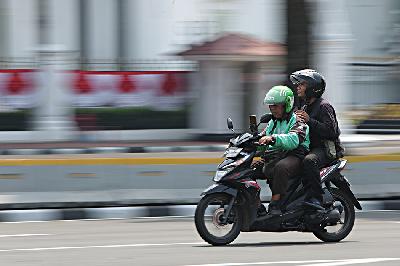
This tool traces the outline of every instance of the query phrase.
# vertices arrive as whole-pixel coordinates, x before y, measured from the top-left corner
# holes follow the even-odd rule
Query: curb
[[[156,153],[179,152],[223,152],[227,148],[228,144],[215,144],[209,145],[189,145],[167,146],[110,146],[98,147],[76,148],[20,148],[0,149],[0,155],[35,155],[68,154],[70,155],[75,154],[95,154],[118,153]],[[346,147],[346,155],[353,155],[354,150],[360,148],[367,147],[368,142],[350,143],[344,143]],[[388,153],[394,153],[393,151]]]
[[[195,138],[175,137],[164,141],[156,135],[148,134],[154,130],[147,131],[143,134],[147,136],[146,140],[142,138],[121,138],[121,134],[127,134],[131,136],[137,131],[133,130],[128,132],[104,132],[100,134],[112,134],[112,138],[106,138],[99,141],[113,141],[118,140],[123,141],[146,141],[144,143],[129,144],[124,142],[127,146],[122,146],[114,144],[83,142],[77,142],[81,145],[87,145],[93,147],[72,147],[74,146],[65,147],[66,144],[58,143],[56,147],[40,148],[40,146],[29,146],[24,147],[23,143],[17,143],[19,148],[14,147],[6,148],[0,148],[0,155],[34,155],[57,154],[83,154],[106,153],[148,153],[155,152],[159,153],[164,152],[197,152],[195,151],[205,152],[224,151],[228,144],[228,139],[234,135],[230,134],[204,134],[203,138],[199,137]],[[349,150],[366,147],[381,147],[382,145],[386,147],[392,147],[390,143],[396,143],[396,146],[400,141],[400,135],[386,135],[364,134],[357,134],[349,133],[341,135],[341,140],[344,146]],[[163,145],[161,146],[149,146],[151,140],[159,141],[152,145]],[[164,134],[163,137],[167,137],[163,129],[156,134]],[[219,137],[215,139],[211,138],[213,136]]]
[[[35,149],[6,149],[0,150],[0,155],[35,155],[58,154],[90,154],[113,153],[151,153],[174,152],[206,152],[223,151],[226,149],[227,145],[220,144],[218,145],[192,146],[142,146],[120,147],[101,147],[79,148],[63,148],[43,149],[39,148]]]
[[[123,219],[140,218],[163,217],[171,218],[178,217],[193,217],[195,212],[196,205],[162,205],[158,206],[146,206],[124,207],[85,208],[50,209],[13,210],[8,210],[0,211],[0,222],[46,221],[61,220],[103,219]],[[400,200],[384,200],[382,201],[360,201],[363,208],[361,212],[391,210],[400,210]]]

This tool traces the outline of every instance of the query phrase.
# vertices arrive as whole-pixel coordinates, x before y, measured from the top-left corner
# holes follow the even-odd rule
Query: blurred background
[[[248,114],[260,115],[267,111],[262,105],[263,97],[270,86],[287,83],[288,73],[305,68],[314,68],[325,76],[328,84],[325,96],[335,105],[345,133],[400,133],[400,94],[398,89],[400,76],[400,2],[395,0],[375,1],[371,0],[327,1],[285,0],[17,0],[0,0],[0,142],[32,141],[32,131],[42,132],[36,141],[65,140],[94,141],[94,136],[87,131],[107,131],[101,138],[118,140],[112,132],[118,130],[135,130],[131,135],[132,140],[151,138],[146,130],[170,129],[155,137],[163,139],[213,139],[213,136],[226,133],[226,117],[231,116],[237,129],[246,129]]]
[[[292,260],[280,263],[303,265],[345,265],[367,263],[398,265],[398,235],[400,200],[400,0],[0,0],[0,239],[1,265],[201,265],[268,265],[277,260]],[[176,219],[180,217],[192,217],[201,194],[211,183],[231,132],[227,129],[226,117],[232,118],[237,133],[248,129],[248,115],[255,114],[259,118],[268,111],[262,102],[268,89],[275,85],[288,83],[289,73],[306,68],[316,69],[328,82],[324,96],[334,105],[339,121],[348,162],[343,172],[352,184],[352,190],[364,208],[358,215],[353,237],[339,245],[319,245],[314,237],[292,232],[284,236],[260,234],[244,235],[235,248],[209,249],[196,233],[192,219]],[[19,224],[13,222],[119,218],[127,220],[85,221]],[[271,194],[265,182],[260,181],[262,201],[267,202]],[[360,258],[364,259],[345,261],[341,259]]]

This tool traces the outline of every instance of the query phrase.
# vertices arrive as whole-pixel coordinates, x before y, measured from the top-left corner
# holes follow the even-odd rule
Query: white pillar
[[[235,2],[235,16],[231,21],[230,29],[234,31],[245,32],[248,34],[255,36],[263,40],[280,42],[284,43],[285,41],[286,26],[285,7],[285,1],[277,0],[241,0]],[[234,2],[233,0],[230,5]]]
[[[130,26],[128,30],[129,32],[128,47],[131,47],[128,52],[130,58],[137,59],[150,59],[166,57],[165,54],[171,47],[174,31],[173,27],[174,15],[174,10],[175,6],[179,6],[179,3],[173,3],[176,1],[143,0],[135,0],[127,2],[130,10],[131,10],[131,15],[127,17],[128,22]]]
[[[80,32],[79,0],[70,0],[64,1],[54,0],[50,0],[48,8],[49,20],[51,24],[49,31],[49,37],[50,43],[58,43],[63,44],[66,50],[77,51],[79,50],[80,42],[79,38],[80,38],[79,32]]]
[[[7,29],[8,36],[1,36],[1,38],[9,39],[8,46],[8,56],[14,58],[29,58],[33,57],[32,48],[37,46],[38,40],[38,14],[37,1],[27,0],[21,0],[17,1],[13,0],[6,0],[5,5],[8,13],[8,31]]]
[[[338,117],[339,123],[342,129],[352,127],[349,123],[345,121],[341,114],[346,110],[348,104],[351,103],[351,96],[349,83],[347,79],[348,73],[346,64],[351,51],[351,39],[350,26],[347,15],[345,1],[341,0],[335,1],[322,0],[322,1],[315,2],[317,11],[315,12],[317,15],[315,23],[316,27],[314,31],[316,36],[314,41],[315,57],[315,67],[317,71],[324,75],[327,85],[324,97],[332,103],[336,110]]]
[[[116,60],[118,56],[118,36],[117,32],[118,28],[117,9],[117,1],[111,0],[86,0],[89,1],[87,6],[88,12],[88,35],[87,40],[89,41],[87,55],[89,61],[92,61],[91,68],[95,68],[97,70],[102,70],[100,69],[109,70],[118,66],[115,64],[93,64],[93,61],[107,61],[111,63],[117,63]]]
[[[61,47],[54,45],[44,46],[38,51],[40,63],[40,74],[38,90],[38,100],[39,102],[38,107],[35,113],[34,129],[41,132],[40,136],[41,140],[53,141],[60,140],[70,140],[74,137],[75,124],[72,117],[73,113],[70,107],[71,103],[71,91],[66,87],[67,83],[65,79],[67,75],[61,70],[65,70],[65,63],[70,53]]]
[[[196,95],[192,116],[194,128],[198,129],[199,133],[214,134],[220,134],[229,133],[226,123],[227,117],[231,117],[234,122],[234,128],[239,131],[243,129],[245,124],[243,120],[243,92],[241,86],[241,70],[239,62],[215,61],[201,61],[194,95]]]
[[[2,38],[0,38],[0,57],[3,57],[7,56],[9,36],[9,12],[6,1],[0,1],[0,36],[2,36]]]

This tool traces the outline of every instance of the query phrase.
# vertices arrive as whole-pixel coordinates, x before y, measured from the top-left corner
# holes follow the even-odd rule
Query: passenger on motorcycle
[[[293,111],[294,99],[294,95],[291,89],[285,86],[275,86],[270,89],[266,95],[263,103],[268,106],[274,118],[268,124],[263,132],[265,135],[259,141],[260,144],[268,144],[265,151],[267,155],[271,151],[276,151],[278,155],[273,158],[270,156],[261,156],[265,159],[263,170],[264,175],[268,178],[272,193],[272,197],[268,210],[268,215],[278,215],[282,214],[280,207],[280,201],[283,197],[287,189],[289,178],[296,176],[300,173],[302,165],[302,161],[309,150],[309,130],[308,125],[296,118],[296,114]]]
[[[311,69],[304,69],[290,74],[290,80],[296,87],[300,102],[299,110],[295,112],[299,120],[306,122],[310,129],[310,152],[303,161],[303,171],[302,175],[303,181],[303,185],[309,187],[306,194],[305,204],[315,208],[320,208],[321,206],[323,192],[320,180],[320,169],[334,160],[343,156],[344,149],[342,147],[339,139],[340,131],[336,117],[335,110],[329,102],[321,97],[325,90],[326,83],[322,75]]]

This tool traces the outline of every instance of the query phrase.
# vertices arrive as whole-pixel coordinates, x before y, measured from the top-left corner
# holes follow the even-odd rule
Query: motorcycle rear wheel
[[[202,238],[204,240],[210,244],[216,246],[229,244],[236,239],[240,232],[242,222],[242,218],[235,204],[232,208],[226,224],[222,223],[222,220],[225,214],[225,209],[230,202],[231,196],[223,193],[216,194],[209,194],[202,198],[198,204],[195,213],[195,223],[197,231]]]
[[[355,212],[353,204],[347,195],[338,189],[333,189],[331,192],[333,197],[335,201],[340,202],[343,207],[343,213],[344,219],[341,218],[341,226],[335,231],[329,232],[330,226],[326,226],[320,230],[312,232],[319,239],[325,242],[338,242],[345,238],[351,232],[354,225],[355,217]]]

